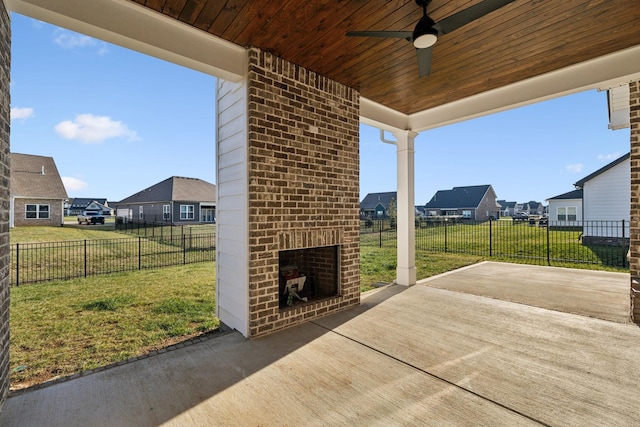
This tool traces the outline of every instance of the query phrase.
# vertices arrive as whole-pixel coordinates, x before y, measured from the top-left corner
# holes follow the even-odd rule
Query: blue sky
[[[94,197],[117,201],[173,175],[199,178],[215,184],[215,78],[16,14],[12,14],[11,152],[50,156],[54,158],[70,197]],[[573,183],[629,151],[629,130],[609,131],[605,92],[590,91],[423,132],[416,139],[415,204],[425,204],[436,191],[459,186],[492,184],[499,199],[522,202],[531,200],[542,201],[573,189]],[[361,125],[361,200],[369,192],[396,191],[395,146],[380,142],[378,129]]]

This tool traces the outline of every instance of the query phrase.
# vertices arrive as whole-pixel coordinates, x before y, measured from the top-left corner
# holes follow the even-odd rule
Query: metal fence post
[[[489,220],[489,257],[492,257],[492,224],[493,222],[490,218]]]
[[[546,232],[546,236],[547,256],[547,262],[548,266],[551,266],[550,259],[550,226],[549,222],[547,222]]]
[[[20,256],[19,246],[21,245],[17,244],[16,245],[16,286],[19,286],[20,281],[19,283],[20,264],[20,259],[19,254]]]
[[[622,233],[621,231],[622,237],[621,243],[622,247],[622,263],[623,267],[627,267],[626,258],[626,254],[624,250],[626,247],[625,225],[625,221],[623,218],[622,220]]]
[[[381,249],[382,245],[382,234],[383,224],[382,220],[380,220],[379,225],[379,246]]]
[[[444,228],[444,252],[446,253],[448,252],[447,243],[447,221],[445,220],[443,220]]]
[[[182,234],[182,238],[183,254],[183,265],[186,265],[186,235],[184,234]]]
[[[85,238],[84,243],[84,277],[87,277],[87,241]]]
[[[141,270],[141,236],[138,236],[138,270]],[[146,232],[146,229],[145,230]]]

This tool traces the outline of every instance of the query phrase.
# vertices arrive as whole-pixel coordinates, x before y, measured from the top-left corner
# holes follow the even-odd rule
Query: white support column
[[[397,271],[396,283],[401,285],[410,286],[416,284],[415,249],[415,238],[414,167],[414,142],[417,132],[406,131],[397,131],[393,133],[397,141],[397,226]]]

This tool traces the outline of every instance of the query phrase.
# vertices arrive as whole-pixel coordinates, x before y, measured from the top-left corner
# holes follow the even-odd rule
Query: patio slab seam
[[[543,426],[550,427],[552,426],[544,422],[522,412],[476,392],[462,386],[409,362],[377,348],[356,339],[345,334],[339,332],[334,329],[315,322],[314,320],[309,322],[327,331],[352,342],[385,357],[430,377],[438,381],[440,381],[461,391],[464,393],[468,393],[484,401],[497,406],[517,415]]]

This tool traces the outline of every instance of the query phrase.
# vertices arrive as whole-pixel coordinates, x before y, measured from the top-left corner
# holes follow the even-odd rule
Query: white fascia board
[[[246,50],[241,47],[130,1],[121,0],[3,0],[9,10],[143,53],[220,78],[231,81],[239,81],[245,72]]]
[[[409,128],[418,132],[443,126],[506,110],[588,90],[617,86],[621,84],[640,80],[640,45],[630,48],[519,82],[434,108],[413,114],[409,116]]]
[[[401,130],[408,130],[408,115],[397,111],[369,99],[364,97],[360,97],[360,121],[363,123],[376,128],[387,131],[394,132]]]

